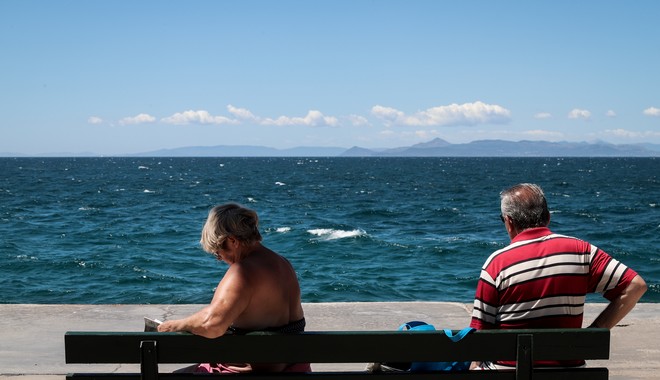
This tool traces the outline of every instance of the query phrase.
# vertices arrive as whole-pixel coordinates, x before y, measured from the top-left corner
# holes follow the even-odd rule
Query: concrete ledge
[[[98,365],[92,368],[84,365],[65,365],[63,335],[70,330],[93,331],[141,331],[143,327],[143,316],[149,316],[164,319],[183,317],[199,309],[202,305],[55,305],[8,304],[0,306],[0,380],[34,380],[38,379],[61,380],[67,372],[100,370],[137,371],[135,366]],[[308,331],[340,330],[394,330],[402,323],[411,320],[424,320],[440,328],[460,329],[468,325],[471,312],[471,305],[442,302],[397,302],[387,303],[376,302],[372,303],[304,303]],[[607,366],[610,370],[610,379],[657,379],[660,372],[660,349],[657,342],[660,337],[660,304],[639,304],[612,332],[611,359],[603,362],[591,361],[594,366]],[[585,312],[585,326],[604,308],[605,304],[587,304]],[[324,370],[323,365],[314,365],[315,370]]]

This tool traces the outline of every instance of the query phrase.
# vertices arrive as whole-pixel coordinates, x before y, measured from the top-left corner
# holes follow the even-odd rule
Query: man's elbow
[[[217,338],[225,334],[227,328],[220,325],[216,323],[209,322],[203,323],[198,332],[194,332],[198,335],[211,339]]]
[[[221,331],[220,329],[214,328],[208,328],[204,326],[202,326],[198,328],[193,330],[192,333],[206,338],[212,339],[217,338],[223,335],[225,331]]]
[[[222,336],[227,331],[227,326],[216,316],[209,312],[206,312],[194,327],[190,330],[193,334],[201,336],[206,338],[213,339]]]
[[[647,284],[641,276],[638,275],[634,277],[629,286],[629,288],[632,287],[631,292],[635,296],[637,300],[639,300],[647,290],[648,288]]]
[[[201,333],[196,334],[209,339],[214,339],[224,335],[224,332],[220,332],[216,330],[204,330],[199,332]]]

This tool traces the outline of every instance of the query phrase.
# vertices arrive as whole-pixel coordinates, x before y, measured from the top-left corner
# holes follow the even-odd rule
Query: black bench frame
[[[141,364],[141,373],[69,373],[67,380],[84,380],[112,378],[154,380],[161,378],[200,379],[200,375],[159,373],[158,365],[166,363],[233,362],[274,363],[347,363],[482,360],[518,360],[516,369],[498,371],[371,373],[364,371],[313,372],[307,373],[253,373],[221,376],[236,376],[246,380],[287,379],[310,380],[420,380],[448,376],[452,379],[507,379],[530,380],[563,379],[599,380],[608,379],[608,368],[534,368],[534,360],[584,360],[609,358],[610,332],[606,329],[539,329],[523,330],[476,331],[457,343],[451,342],[443,332],[375,331],[312,332],[288,335],[268,333],[253,333],[245,335],[226,335],[213,340],[185,333],[109,332],[66,332],[65,337],[65,349],[66,363],[90,364],[101,363]]]

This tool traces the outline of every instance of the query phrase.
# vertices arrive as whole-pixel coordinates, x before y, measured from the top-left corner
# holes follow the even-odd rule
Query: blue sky
[[[411,145],[439,137],[456,144],[481,139],[572,141],[602,140],[615,143],[660,142],[660,1],[339,1],[198,1],[61,1],[0,0],[0,152],[35,154],[54,152],[91,152],[105,155],[134,153],[185,146],[258,145],[280,148],[315,146],[386,148]]]

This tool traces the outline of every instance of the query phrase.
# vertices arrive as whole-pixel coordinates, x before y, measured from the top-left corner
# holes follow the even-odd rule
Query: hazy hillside
[[[468,143],[453,144],[439,138],[430,141],[409,146],[393,148],[371,149],[356,146],[351,148],[335,147],[298,147],[286,149],[279,149],[261,146],[233,145],[209,146],[196,146],[157,150],[120,156],[149,157],[338,157],[487,157],[660,157],[660,144],[611,144],[603,142],[584,142],[510,141],[502,140],[479,140]],[[33,155],[37,157],[67,157],[100,156],[89,152],[82,153],[48,153]],[[0,152],[1,157],[23,157],[28,156],[20,153]]]

